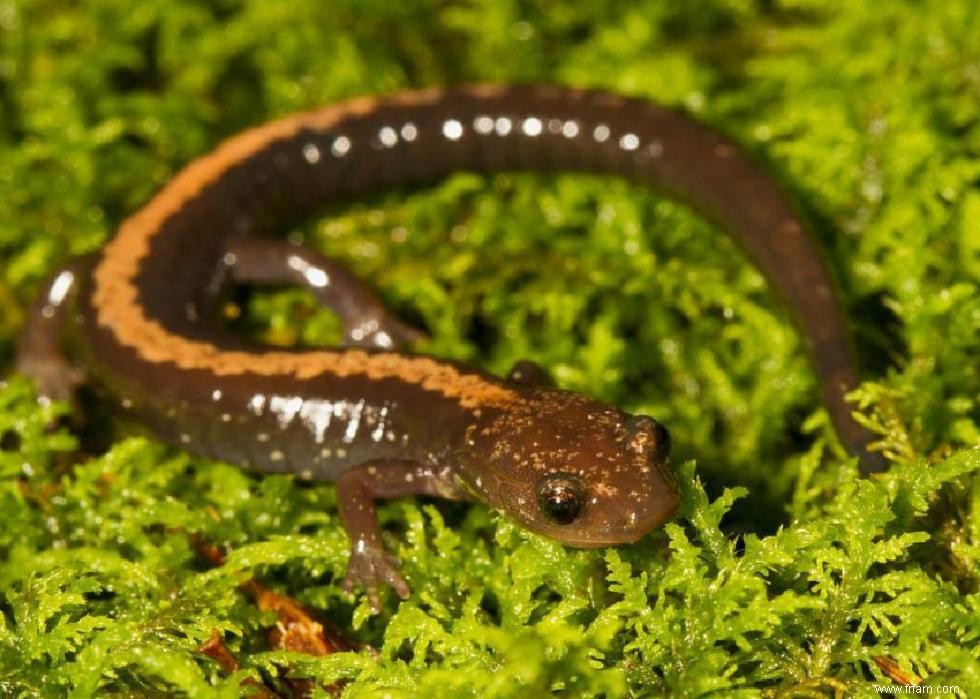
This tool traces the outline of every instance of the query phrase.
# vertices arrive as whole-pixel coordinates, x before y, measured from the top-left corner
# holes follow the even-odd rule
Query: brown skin
[[[246,131],[189,165],[124,224],[95,260],[74,265],[46,285],[19,345],[18,365],[48,397],[66,398],[84,380],[127,421],[137,423],[169,444],[252,468],[338,482],[341,515],[352,542],[347,584],[364,586],[376,607],[378,586],[389,583],[404,597],[409,589],[381,545],[374,500],[419,494],[482,500],[533,530],[573,546],[602,546],[633,542],[672,516],[679,500],[666,463],[669,439],[658,423],[549,386],[548,376],[532,363],[520,362],[505,380],[456,364],[396,350],[420,335],[384,309],[373,290],[334,261],[307,249],[263,237],[328,201],[390,186],[428,181],[458,170],[580,170],[621,175],[675,194],[717,221],[744,247],[786,302],[806,342],[827,408],[844,444],[860,457],[865,474],[883,468],[880,456],[866,452],[872,436],[854,420],[844,395],[858,384],[848,329],[829,273],[794,209],[770,177],[724,137],[678,112],[614,95],[556,87],[478,87],[401,93],[391,98],[354,100],[282,119]],[[233,284],[299,284],[307,287],[344,322],[346,344],[333,350],[281,350],[249,344],[223,327],[217,307]]]
[[[530,530],[572,546],[592,548],[632,543],[673,516],[678,506],[678,496],[667,465],[670,446],[668,432],[652,418],[630,415],[612,407],[570,392],[555,390],[533,390],[507,410],[481,418],[467,428],[464,443],[455,455],[459,465],[458,476],[467,489],[496,509],[508,512]]]

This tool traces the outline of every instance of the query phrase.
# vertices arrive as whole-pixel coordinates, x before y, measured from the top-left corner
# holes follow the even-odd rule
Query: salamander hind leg
[[[74,316],[74,303],[81,275],[86,274],[90,264],[88,258],[79,258],[69,263],[48,278],[30,309],[27,321],[17,340],[15,366],[17,370],[34,380],[39,396],[45,400],[73,400],[77,389],[84,381],[84,372],[63,355],[62,348],[66,329]]]
[[[461,500],[464,494],[444,473],[413,461],[383,459],[365,462],[342,473],[337,482],[340,515],[351,541],[351,550],[344,587],[348,592],[359,586],[364,588],[371,608],[376,612],[380,610],[378,591],[384,585],[388,585],[404,600],[410,595],[409,587],[399,572],[397,559],[385,551],[378,525],[375,500],[417,495],[426,495]]]
[[[374,290],[348,270],[340,263],[313,250],[284,241],[256,238],[235,238],[228,242],[223,260],[227,275],[232,281],[242,284],[298,284],[311,290],[320,302],[338,315],[344,325],[345,345],[383,349],[396,349],[426,338],[423,332],[404,323],[387,310]]]

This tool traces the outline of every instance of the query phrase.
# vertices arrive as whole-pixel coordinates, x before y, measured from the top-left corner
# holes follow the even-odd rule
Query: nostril
[[[651,417],[644,415],[630,416],[626,426],[629,432],[632,446],[636,451],[655,455],[660,459],[665,459],[669,456],[671,449],[671,439],[669,431],[658,421]]]
[[[659,444],[659,436],[666,430],[659,422],[650,416],[642,415],[629,416],[625,426],[632,438],[636,438],[657,441]]]

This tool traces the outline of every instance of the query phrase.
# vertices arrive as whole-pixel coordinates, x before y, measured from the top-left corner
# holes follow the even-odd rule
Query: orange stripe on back
[[[368,113],[379,104],[375,98],[360,98],[314,111],[286,117],[248,130],[228,140],[212,152],[192,162],[143,207],[122,224],[116,237],[106,245],[102,259],[93,272],[93,298],[99,325],[110,330],[120,344],[135,350],[143,360],[155,363],[170,362],[185,370],[205,370],[224,376],[250,373],[265,376],[286,375],[302,379],[328,374],[343,377],[357,375],[375,379],[394,378],[457,400],[464,408],[503,404],[518,398],[515,391],[472,374],[463,373],[452,366],[427,357],[410,357],[392,353],[369,353],[358,350],[321,350],[306,352],[273,351],[258,353],[224,350],[210,343],[193,340],[169,332],[158,322],[148,317],[138,299],[137,279],[153,238],[166,220],[231,167],[279,139],[288,138],[304,128],[326,130],[344,118]],[[441,94],[437,89],[398,94],[384,103],[407,105],[431,103]],[[487,86],[474,88],[472,93],[489,96],[503,89]]]

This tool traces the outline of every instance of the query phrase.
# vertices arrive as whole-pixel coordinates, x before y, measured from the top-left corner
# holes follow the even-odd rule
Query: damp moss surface
[[[313,692],[361,696],[878,696],[875,686],[915,681],[980,697],[980,9],[973,0],[914,2],[782,0],[522,2],[368,1],[0,0],[0,370],[7,379],[0,391],[0,696],[248,696],[259,681],[286,694],[289,678],[312,678]],[[401,313],[429,330],[425,351],[503,372],[519,357],[547,365],[560,385],[660,419],[670,427],[683,502],[679,518],[633,547],[581,552],[530,534],[483,506],[408,499],[382,507],[388,542],[415,594],[404,603],[386,592],[380,615],[340,588],[349,546],[337,516],[335,487],[247,473],[133,436],[116,438],[105,452],[81,453],[71,429],[46,430],[67,408],[38,406],[32,386],[10,368],[16,335],[39,282],[69,256],[97,249],[121,222],[188,161],[249,124],[350,96],[472,81],[540,81],[610,89],[683,109],[724,131],[763,161],[799,203],[837,276],[857,334],[864,379],[855,402],[893,466],[887,474],[865,481],[835,439],[797,336],[763,279],[726,236],[684,205],[621,180],[583,175],[458,174],[430,187],[390,192],[328,209],[322,218],[284,230],[346,261]],[[238,586],[253,577],[373,649],[318,657],[274,649],[266,637],[275,615],[258,611]],[[272,344],[328,343],[338,338],[336,320],[300,291],[284,290],[253,296],[243,325]],[[241,665],[232,675],[197,650],[216,629]],[[209,567],[198,554],[202,540],[231,552],[223,566]]]

